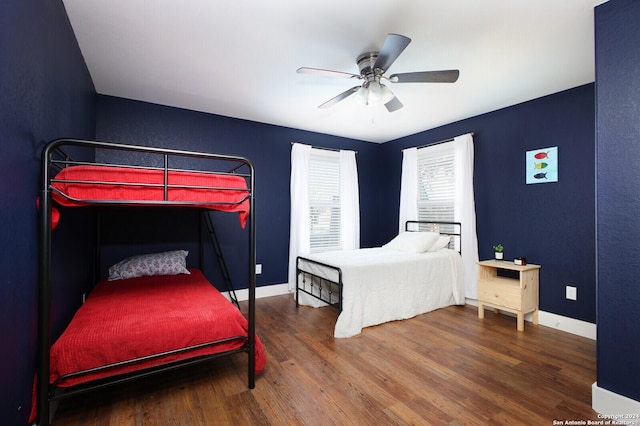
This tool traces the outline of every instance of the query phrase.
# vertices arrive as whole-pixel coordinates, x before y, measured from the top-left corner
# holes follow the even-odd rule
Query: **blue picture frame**
[[[525,161],[526,167],[526,184],[534,184],[558,182],[558,147],[553,147],[543,148],[527,151]]]

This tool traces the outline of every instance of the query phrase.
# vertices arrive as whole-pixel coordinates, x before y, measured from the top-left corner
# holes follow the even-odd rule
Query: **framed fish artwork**
[[[557,182],[558,180],[558,147],[550,147],[527,151],[526,154],[526,184],[533,184]]]

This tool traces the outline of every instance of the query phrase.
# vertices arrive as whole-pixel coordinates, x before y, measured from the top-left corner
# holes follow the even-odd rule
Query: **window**
[[[311,149],[309,172],[309,208],[310,230],[310,244],[311,252],[319,252],[331,250],[338,250],[342,249],[341,238],[340,162],[339,152],[328,151],[317,149]]]
[[[477,267],[478,255],[476,229],[475,205],[473,187],[473,175],[474,151],[472,134],[466,134],[454,138],[452,142],[446,142],[421,148],[406,148],[403,152],[399,217],[399,232],[404,231],[406,221],[414,220],[439,221],[453,221],[461,223],[462,236],[459,241],[462,258],[465,270],[465,287],[466,297],[473,299],[477,298]],[[450,231],[441,224],[439,229],[441,233]]]
[[[437,145],[418,149],[418,194],[417,199],[419,220],[430,221],[454,221],[455,187],[455,156],[453,143],[445,143]]]
[[[296,260],[298,256],[332,250],[347,250],[360,248],[360,219],[358,179],[355,151],[349,150],[336,151],[316,148],[303,144],[293,143],[291,155],[291,177],[290,181],[291,203],[290,235],[289,246],[289,290],[296,288]]]

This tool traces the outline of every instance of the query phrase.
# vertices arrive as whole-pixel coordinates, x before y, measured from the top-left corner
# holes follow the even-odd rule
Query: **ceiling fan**
[[[426,71],[394,74],[386,78],[384,74],[409,44],[412,39],[398,34],[388,34],[382,47],[379,52],[369,52],[361,54],[356,61],[360,71],[360,75],[344,72],[304,67],[298,68],[297,73],[308,74],[364,80],[362,84],[351,88],[318,106],[318,108],[328,108],[351,96],[356,94],[365,105],[375,105],[384,104],[389,113],[404,107],[398,99],[380,80],[384,80],[393,83],[455,83],[459,76],[459,70]]]

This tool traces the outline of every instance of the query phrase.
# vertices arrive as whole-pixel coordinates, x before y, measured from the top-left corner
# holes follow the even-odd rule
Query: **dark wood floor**
[[[255,389],[247,390],[246,355],[216,360],[208,364],[62,402],[54,419],[53,425],[347,425],[409,425],[552,425],[554,420],[598,420],[591,408],[591,385],[596,379],[596,346],[594,341],[526,322],[525,332],[516,332],[516,318],[487,312],[485,320],[479,320],[474,306],[445,308],[407,320],[364,329],[361,335],[347,339],[333,339],[332,334],[337,312],[332,308],[296,307],[291,295],[263,298],[257,301],[257,330],[268,355],[267,368],[257,379]]]

